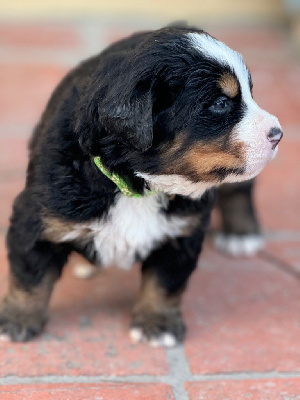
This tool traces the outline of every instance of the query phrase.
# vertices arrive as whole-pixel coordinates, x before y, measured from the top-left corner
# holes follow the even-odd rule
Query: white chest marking
[[[94,241],[94,245],[100,264],[104,266],[115,265],[121,268],[127,269],[135,262],[137,254],[141,259],[145,259],[154,248],[166,238],[174,238],[185,234],[187,228],[191,223],[191,217],[186,217],[168,216],[162,210],[168,206],[168,197],[161,193],[140,198],[129,198],[120,194],[114,206],[112,206],[106,218],[86,224],[78,224],[73,231],[63,237],[62,241],[71,240],[75,240],[82,237],[82,232],[87,229],[90,231],[89,236]]]
[[[114,264],[122,268],[129,268],[134,262],[137,255],[144,259],[157,244],[167,237],[175,237],[181,234],[185,229],[189,223],[188,219],[165,215],[160,208],[166,207],[168,202],[167,197],[163,194],[157,194],[138,198],[131,198],[121,195],[114,206],[110,210],[107,220],[98,225],[98,231],[94,237],[94,244],[100,258],[101,264],[106,265]]]

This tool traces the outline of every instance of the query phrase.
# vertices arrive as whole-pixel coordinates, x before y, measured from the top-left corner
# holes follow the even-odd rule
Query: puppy
[[[157,31],[140,33],[114,44],[100,54],[82,63],[65,77],[53,94],[31,140],[26,186],[15,201],[7,241],[10,269],[8,293],[0,305],[0,331],[2,340],[25,341],[40,333],[46,321],[48,303],[54,285],[72,251],[79,252],[92,263],[102,266],[115,265],[128,269],[136,260],[142,262],[142,282],[140,294],[133,311],[131,336],[134,341],[146,340],[155,345],[171,346],[183,340],[185,331],[180,310],[181,297],[189,277],[196,266],[215,197],[215,188],[224,183],[235,183],[253,179],[275,155],[282,133],[278,119],[260,108],[253,99],[251,76],[240,55],[201,30],[184,27],[168,27]],[[221,197],[225,219],[224,234],[258,234],[258,226],[253,213],[248,217],[249,223],[246,228],[231,214],[235,198],[241,197],[251,212],[250,194],[251,183],[246,185],[224,188]]]

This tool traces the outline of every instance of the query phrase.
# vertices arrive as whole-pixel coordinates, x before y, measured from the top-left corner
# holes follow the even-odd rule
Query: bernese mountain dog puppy
[[[142,286],[133,313],[130,338],[135,341],[147,341],[153,345],[171,346],[183,340],[185,331],[180,309],[181,298],[189,278],[197,263],[212,207],[215,202],[216,187],[227,183],[221,190],[220,202],[224,220],[224,232],[219,244],[222,249],[230,248],[230,236],[258,235],[259,229],[250,200],[252,183],[228,185],[253,179],[275,155],[282,135],[281,127],[276,117],[258,107],[252,96],[252,79],[241,55],[203,31],[195,28],[172,26],[160,30],[140,33],[112,45],[98,55],[82,63],[66,76],[54,92],[30,142],[30,157],[25,188],[15,200],[7,241],[10,269],[8,293],[0,305],[0,340],[25,341],[40,333],[46,321],[48,303],[55,281],[59,278],[70,253],[75,250],[92,263],[102,266],[116,265],[126,269],[139,260],[142,265]]]

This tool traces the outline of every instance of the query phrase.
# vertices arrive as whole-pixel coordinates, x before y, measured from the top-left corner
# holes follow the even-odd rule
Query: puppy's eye
[[[218,113],[224,113],[229,110],[229,109],[231,105],[231,100],[223,96],[216,99],[210,108],[211,111]]]

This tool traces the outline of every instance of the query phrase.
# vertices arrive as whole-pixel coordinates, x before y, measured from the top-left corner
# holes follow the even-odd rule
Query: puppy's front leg
[[[24,285],[11,269],[9,279],[9,286],[7,296],[0,302],[0,341],[14,341],[21,342],[29,340],[41,332],[46,322],[48,304],[54,283],[57,277],[54,273],[48,272],[38,284]]]
[[[10,265],[8,293],[0,304],[0,341],[26,341],[40,333],[46,321],[48,304],[54,284],[58,278],[70,252],[69,246],[62,244],[55,244],[42,239],[41,234],[41,226],[37,210],[33,209],[35,202],[23,192],[16,200],[10,228],[8,232],[7,242]]]
[[[153,252],[143,264],[142,273],[142,284],[139,297],[133,311],[133,317],[130,334],[131,338],[134,342],[147,341],[154,346],[173,346],[177,343],[183,341],[185,334],[185,326],[182,317],[180,307],[181,299],[189,277],[196,266],[204,235],[200,230],[190,238],[180,238],[176,240],[168,242]]]

